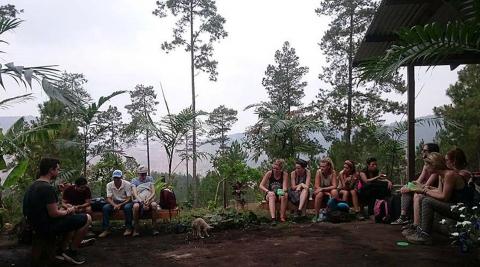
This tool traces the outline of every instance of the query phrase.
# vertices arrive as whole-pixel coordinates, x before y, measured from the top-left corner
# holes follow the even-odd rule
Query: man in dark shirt
[[[84,258],[78,255],[77,251],[83,238],[87,232],[91,221],[90,215],[86,214],[75,214],[75,207],[70,207],[63,209],[57,205],[58,199],[54,188],[50,183],[55,180],[59,172],[59,160],[50,158],[45,158],[40,161],[39,172],[39,177],[27,190],[24,197],[23,212],[36,234],[43,236],[62,235],[65,237],[59,254],[57,258],[66,260],[75,264],[81,264],[85,262]],[[73,241],[68,249],[69,240]]]
[[[91,213],[91,204],[90,206],[91,192],[89,187],[88,187],[86,178],[81,177],[75,180],[75,184],[68,187],[64,190],[63,195],[63,203],[71,205],[75,208],[75,213]]]

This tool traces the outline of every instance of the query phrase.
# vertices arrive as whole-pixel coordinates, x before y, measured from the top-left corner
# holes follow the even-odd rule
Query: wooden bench
[[[163,209],[157,210],[155,211],[157,215],[157,219],[160,219],[164,221],[169,221],[174,217],[178,216],[180,214],[180,210],[177,206],[177,208],[170,210]],[[110,217],[110,220],[125,220],[123,210],[118,210],[120,211],[114,211]],[[103,218],[103,213],[99,211],[95,211],[97,212],[93,212],[89,215],[91,215],[93,221],[101,221]],[[152,217],[151,211],[144,211],[141,216],[140,219],[151,219]]]

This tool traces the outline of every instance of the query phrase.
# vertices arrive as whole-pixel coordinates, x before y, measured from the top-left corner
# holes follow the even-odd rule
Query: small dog
[[[199,237],[203,239],[205,237],[201,234],[205,234],[208,238],[209,237],[208,230],[213,228],[213,227],[206,223],[204,219],[200,218],[196,218],[196,219],[192,221],[192,233],[194,238],[195,238]]]

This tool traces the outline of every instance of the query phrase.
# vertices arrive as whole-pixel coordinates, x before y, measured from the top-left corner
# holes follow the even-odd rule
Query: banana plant
[[[24,176],[27,170],[32,168],[29,151],[30,152],[29,146],[33,144],[54,139],[60,124],[51,123],[33,127],[27,127],[25,120],[22,116],[4,133],[2,129],[0,129],[0,171],[8,174],[3,181],[3,187],[9,187],[16,184],[19,179]],[[5,156],[10,157],[12,161],[9,165],[5,160]]]

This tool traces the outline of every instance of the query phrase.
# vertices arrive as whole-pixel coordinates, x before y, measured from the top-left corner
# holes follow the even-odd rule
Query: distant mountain
[[[12,126],[20,117],[21,116],[0,116],[0,128],[3,129],[3,133],[4,132]],[[25,117],[24,115],[25,121],[29,121],[34,120],[37,118],[35,117],[30,115],[26,115]]]
[[[154,141],[150,143],[151,169],[161,172],[165,172],[168,171],[168,161],[163,146],[158,142]],[[434,139],[438,129],[432,125],[425,124],[417,124],[415,128],[416,139],[415,141],[418,145],[422,140],[425,142],[432,142]],[[139,163],[146,165],[146,146],[143,141],[138,143],[138,144],[125,149],[126,155],[136,158]],[[211,164],[209,160],[199,160],[197,164],[198,173],[204,174],[211,169]],[[0,128],[4,129],[8,129],[19,117],[0,117]],[[174,157],[173,163],[176,173],[186,173],[185,163],[178,164],[180,161],[178,157]],[[199,148],[199,151],[214,154],[218,147],[218,145],[205,144]],[[229,135],[231,141],[237,141],[241,142],[246,135],[243,133],[237,133]],[[318,133],[311,136],[317,138],[326,149],[330,146]],[[251,160],[247,163],[251,166],[258,166],[259,164]],[[35,119],[33,116],[25,116],[27,121]],[[189,171],[191,174],[191,162],[189,162]],[[421,118],[431,118],[434,116],[429,116]]]

